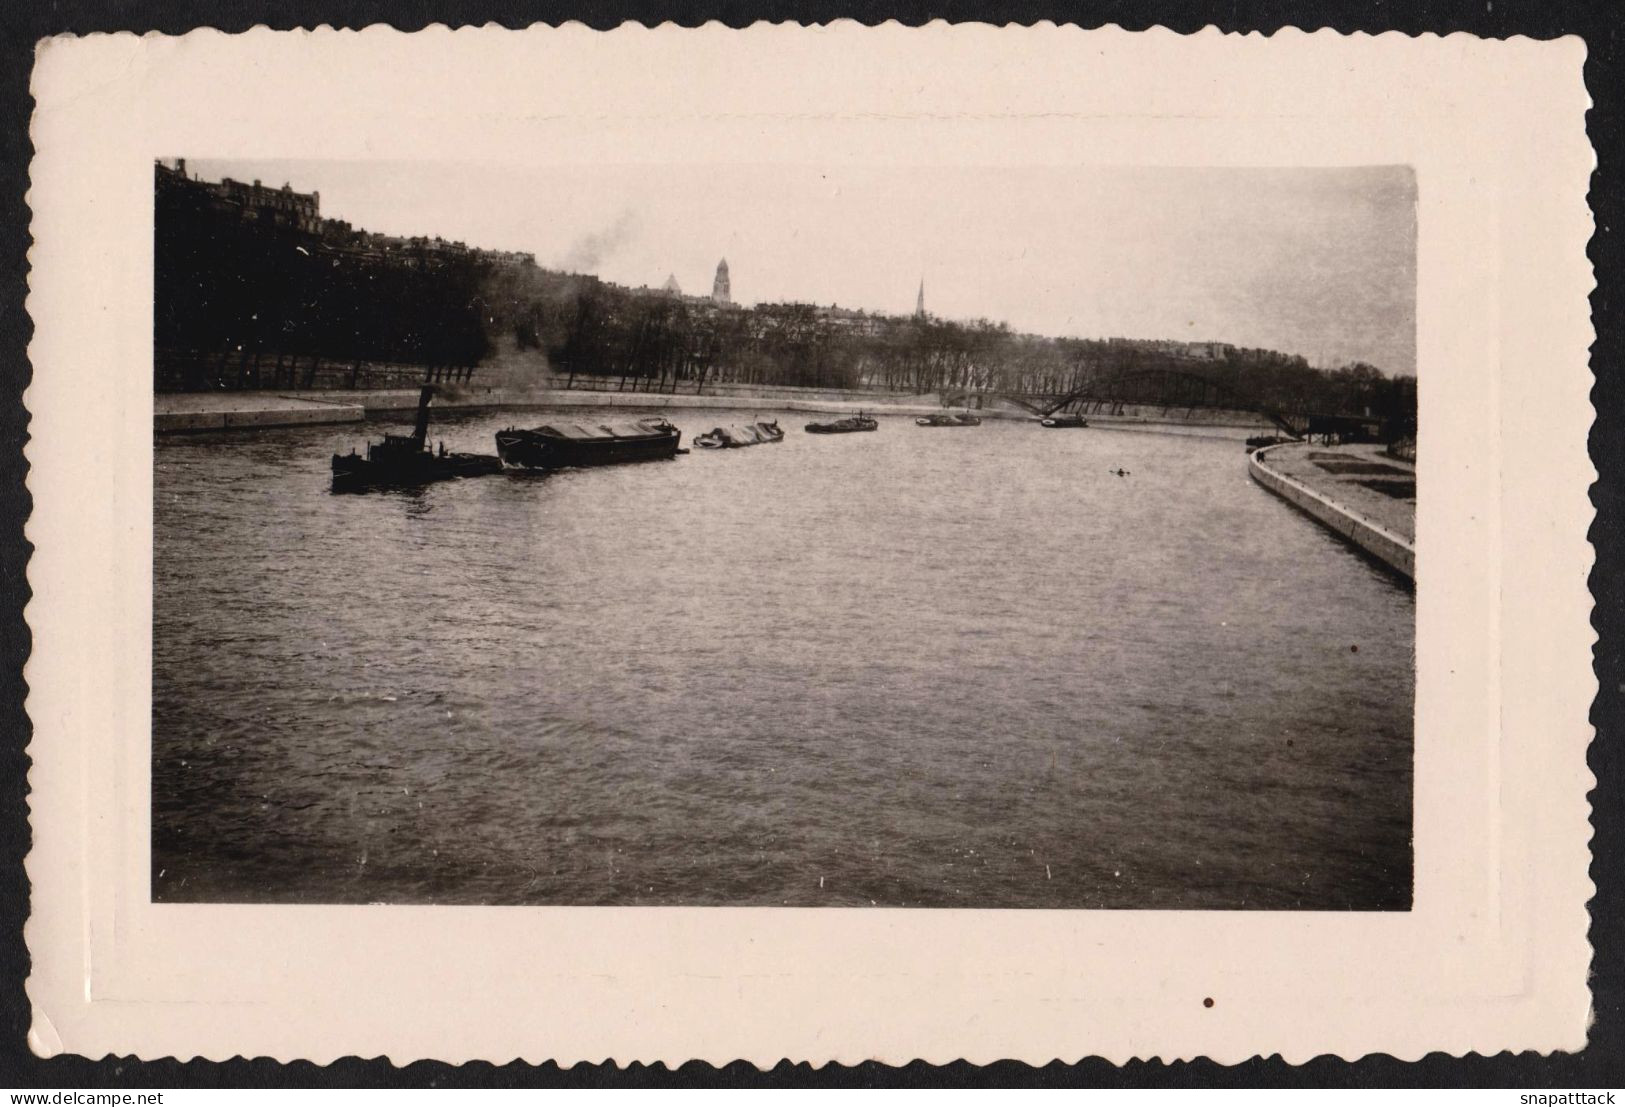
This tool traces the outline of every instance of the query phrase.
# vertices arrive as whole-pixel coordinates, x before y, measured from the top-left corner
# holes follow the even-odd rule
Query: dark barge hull
[[[669,423],[648,421],[631,426],[545,426],[527,430],[511,429],[496,433],[496,441],[501,464],[511,468],[542,470],[615,464],[672,458],[678,451],[681,432]]]
[[[694,446],[704,449],[735,449],[761,444],[782,442],[785,434],[776,421],[760,421],[745,425],[735,425],[715,428],[711,431],[696,435],[692,440]]]
[[[810,423],[805,426],[806,433],[821,434],[832,434],[870,432],[878,430],[878,423],[872,420],[865,420],[866,425],[842,425],[847,421],[840,421],[833,423]]]
[[[460,453],[437,456],[425,450],[416,453],[393,457],[385,462],[358,455],[334,455],[332,461],[332,487],[337,491],[414,487],[443,480],[499,473],[503,467],[496,456]]]

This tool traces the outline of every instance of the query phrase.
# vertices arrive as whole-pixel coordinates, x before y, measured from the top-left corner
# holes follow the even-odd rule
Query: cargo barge
[[[608,424],[555,423],[528,429],[510,428],[495,434],[500,463],[509,469],[546,470],[614,464],[671,458],[679,452],[681,431],[663,417],[650,417],[631,422]]]

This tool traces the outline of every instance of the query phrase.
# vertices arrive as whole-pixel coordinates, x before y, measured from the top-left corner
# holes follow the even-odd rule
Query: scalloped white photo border
[[[40,44],[33,81],[30,431],[30,719],[31,1043],[41,1054],[443,1060],[861,1062],[1247,1057],[1578,1050],[1587,1040],[1591,663],[1589,393],[1589,173],[1582,42],[1280,32],[1272,36],[1101,29],[838,23],[829,27],[432,29],[59,38]],[[1117,165],[1414,166],[1419,188],[1417,342],[1420,399],[1414,909],[1398,913],[203,906],[149,902],[152,521],[152,159],[171,155],[558,164]]]

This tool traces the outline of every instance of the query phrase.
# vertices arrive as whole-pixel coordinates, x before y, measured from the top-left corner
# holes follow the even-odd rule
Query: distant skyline
[[[1327,367],[1362,360],[1390,373],[1415,374],[1416,187],[1408,167],[1302,169],[1040,167],[1016,170],[966,167],[666,166],[522,166],[440,163],[221,160],[187,156],[188,171],[208,179],[233,178],[321,193],[321,213],[379,233],[456,238],[478,247],[533,252],[541,266],[590,273],[623,285],[660,288],[671,273],[686,291],[709,289],[719,259],[728,258],[736,302],[808,301],[898,315],[912,315],[922,277],[927,311],[942,318],[1003,320],[1016,330],[1056,336],[1205,340],[1276,349]]]

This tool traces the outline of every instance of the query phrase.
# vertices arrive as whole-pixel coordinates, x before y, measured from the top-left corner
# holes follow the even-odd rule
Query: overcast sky
[[[928,310],[945,318],[1002,320],[1019,330],[1051,335],[1217,340],[1301,354],[1317,365],[1364,360],[1388,372],[1415,373],[1415,183],[1407,168],[1307,169],[1033,168],[702,166],[514,167],[446,163],[188,160],[188,171],[210,180],[226,176],[321,193],[321,213],[382,233],[438,235],[483,247],[532,251],[543,266],[593,273],[620,284],[659,286],[673,273],[686,293],[708,293],[718,259],[727,257],[736,301],[798,300],[908,314],[923,276]]]

